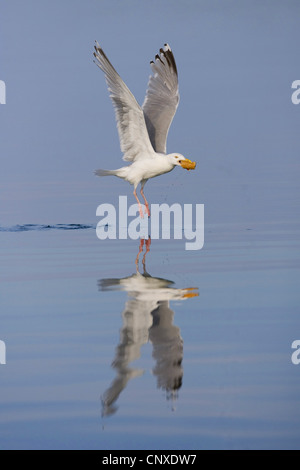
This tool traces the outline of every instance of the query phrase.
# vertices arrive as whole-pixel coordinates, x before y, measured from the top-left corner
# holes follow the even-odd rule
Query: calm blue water
[[[258,224],[251,227],[219,224],[206,227],[206,246],[199,252],[184,251],[181,241],[153,241],[143,263],[144,245],[137,271],[135,262],[139,249],[139,241],[98,241],[94,228],[86,226],[66,226],[64,230],[42,226],[22,227],[0,232],[1,275],[0,294],[1,340],[6,342],[7,364],[0,366],[0,449],[7,449],[90,449],[164,449],[299,448],[300,412],[300,366],[293,365],[291,344],[299,335],[299,224],[268,226]]]
[[[192,1],[100,0],[49,2],[1,0],[0,80],[6,83],[6,104],[0,106],[0,340],[6,344],[6,365],[0,364],[0,449],[171,449],[300,448],[300,365],[292,364],[292,343],[300,338],[299,304],[300,234],[300,151],[299,128],[300,104],[292,103],[292,82],[299,80],[299,0],[233,1]],[[128,195],[128,206],[136,202],[127,183],[117,179],[99,179],[92,174],[95,168],[120,168],[121,158],[113,108],[102,73],[93,63],[93,46],[96,38],[140,104],[144,99],[150,69],[149,64],[165,41],[172,45],[178,69],[181,100],[168,137],[168,152],[179,152],[198,164],[194,172],[179,169],[148,182],[144,191],[150,203],[205,204],[205,244],[201,251],[185,251],[184,240],[152,240],[151,246],[143,246],[136,266],[140,242],[128,240],[99,241],[96,236],[96,208],[105,202],[118,207],[119,196]]]

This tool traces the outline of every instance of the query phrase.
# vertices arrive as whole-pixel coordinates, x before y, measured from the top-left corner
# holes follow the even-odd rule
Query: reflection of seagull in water
[[[181,300],[198,296],[195,288],[177,289],[173,287],[173,282],[165,279],[151,277],[145,270],[145,255],[149,250],[150,238],[146,243],[146,252],[143,259],[144,271],[142,275],[138,269],[138,260],[144,244],[144,240],[141,241],[140,250],[136,262],[138,272],[129,277],[118,279],[103,279],[99,281],[99,288],[103,291],[118,289],[127,291],[130,298],[127,302],[122,314],[123,324],[120,334],[120,340],[112,366],[116,370],[117,374],[111,385],[102,396],[103,414],[105,416],[115,413],[117,409],[115,403],[130,379],[142,375],[144,371],[129,367],[131,363],[139,358],[141,347],[150,340],[153,346],[153,357],[156,362],[153,372],[157,379],[157,386],[167,392],[167,398],[174,399],[182,383],[183,370],[181,365],[183,356],[183,341],[181,337],[179,328],[173,324],[174,311],[169,308],[169,300]]]
[[[154,75],[150,77],[149,85],[144,103],[141,108],[135,98],[114,68],[97,42],[96,42],[94,55],[96,64],[104,73],[115,110],[121,148],[124,155],[123,159],[132,164],[115,170],[96,170],[95,174],[99,176],[113,175],[125,180],[134,186],[134,195],[139,205],[141,218],[143,215],[142,207],[136,193],[137,186],[141,183],[141,194],[144,200],[148,216],[150,216],[149,206],[143,191],[144,186],[148,179],[167,173],[179,166],[188,170],[195,169],[196,163],[190,161],[177,152],[166,155],[166,143],[168,132],[179,102],[178,82],[177,69],[174,57],[170,47],[167,43],[151,64]]]

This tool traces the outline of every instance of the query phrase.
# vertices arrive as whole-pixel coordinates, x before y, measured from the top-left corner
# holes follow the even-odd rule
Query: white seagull
[[[135,98],[110,62],[100,46],[96,40],[94,56],[96,65],[104,72],[111,99],[114,105],[121,149],[124,161],[131,161],[131,165],[114,170],[105,170],[101,169],[94,171],[97,176],[114,175],[127,181],[134,186],[134,194],[139,206],[140,215],[143,219],[142,206],[137,196],[136,191],[138,184],[142,183],[140,191],[145,203],[146,213],[150,216],[149,206],[143,191],[145,184],[149,179],[171,171],[176,165],[188,170],[195,169],[196,164],[178,153],[166,154],[166,142],[169,129],[179,103],[178,78],[176,63],[170,46],[166,43],[155,58],[155,62],[150,62],[153,73],[150,77],[145,99],[142,108],[137,102]]]

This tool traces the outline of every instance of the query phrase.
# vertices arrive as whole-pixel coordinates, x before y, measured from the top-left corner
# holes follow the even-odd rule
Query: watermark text
[[[300,363],[300,340],[294,340],[291,346],[293,350],[294,348],[295,350],[291,357],[292,363],[295,365],[299,365]]]
[[[142,458],[135,456],[130,457],[128,456],[116,456],[112,454],[105,455],[102,459],[102,465],[126,465],[132,468],[135,466],[139,466],[147,464],[156,466],[157,465],[172,465],[176,464],[187,465],[194,465],[197,459],[197,454],[186,454],[179,452],[174,453],[170,454],[164,454],[159,452],[156,454],[145,454]]]
[[[6,85],[4,81],[2,80],[0,80],[0,104],[6,104]]]
[[[127,196],[119,196],[119,207],[116,209],[114,205],[106,203],[99,205],[96,212],[97,217],[102,217],[97,225],[96,232],[97,236],[100,240],[111,239],[129,239],[136,240],[142,238],[160,239],[159,238],[170,240],[173,236],[174,239],[186,239],[185,250],[199,250],[203,248],[204,244],[204,204],[183,204],[175,203],[170,206],[167,203],[151,205],[151,217],[140,218],[138,204],[133,204],[128,207],[127,200]],[[128,217],[134,218],[128,221]]]
[[[300,80],[294,80],[291,86],[292,89],[296,89],[295,90],[292,94],[291,99],[293,104],[298,105],[300,102]]]
[[[0,365],[5,365],[6,363],[6,347],[5,342],[0,340]]]

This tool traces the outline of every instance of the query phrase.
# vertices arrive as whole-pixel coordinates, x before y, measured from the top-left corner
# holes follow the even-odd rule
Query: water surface
[[[199,253],[184,251],[182,241],[155,241],[142,247],[137,268],[136,264],[140,241],[99,241],[94,228],[58,230],[54,227],[1,231],[1,339],[6,342],[8,364],[0,366],[1,392],[1,448],[186,449],[219,448],[294,448],[299,446],[299,369],[291,361],[291,344],[299,331],[299,296],[298,281],[299,259],[299,224],[268,226],[261,224],[250,227],[222,224],[206,227],[206,245]]]

